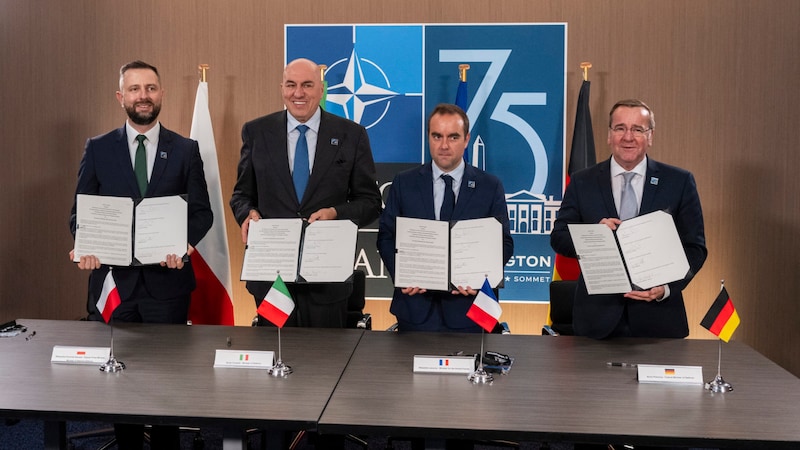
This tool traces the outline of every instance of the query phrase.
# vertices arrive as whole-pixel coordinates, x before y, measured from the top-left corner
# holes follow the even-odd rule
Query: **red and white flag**
[[[99,311],[107,324],[109,322],[115,309],[122,303],[110,268],[105,278],[100,296],[96,305],[98,311]]]
[[[502,310],[487,279],[486,279],[466,315],[485,330],[491,333],[501,316]]]
[[[282,328],[292,312],[295,308],[295,304],[287,288],[280,275],[278,275],[274,283],[257,309],[257,313],[272,323],[279,328]]]
[[[197,245],[191,259],[197,284],[196,289],[192,292],[189,319],[195,324],[211,324],[234,325],[234,319],[230,270],[229,253],[218,161],[208,102],[208,82],[201,81],[198,86],[190,134],[191,138],[198,141],[207,183],[211,207],[214,217],[212,227],[205,236]]]

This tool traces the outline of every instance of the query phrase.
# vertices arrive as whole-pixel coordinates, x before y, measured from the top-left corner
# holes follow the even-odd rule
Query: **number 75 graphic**
[[[531,125],[522,118],[510,111],[511,106],[543,106],[547,104],[547,97],[545,92],[503,92],[500,97],[491,114],[490,119],[507,125],[520,134],[528,144],[534,159],[535,170],[530,192],[535,193],[543,193],[548,177],[548,159],[544,145],[539,135]],[[474,62],[489,63],[489,67],[474,96],[469,103],[467,113],[471,128],[481,113],[511,53],[511,49],[493,49],[456,50],[440,49],[439,54],[439,62],[465,63]]]

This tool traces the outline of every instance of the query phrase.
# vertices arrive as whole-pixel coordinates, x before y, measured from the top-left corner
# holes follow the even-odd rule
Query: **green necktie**
[[[138,135],[136,139],[138,141],[138,145],[135,157],[134,171],[142,197],[144,197],[148,186],[147,169],[147,161],[145,145],[144,146],[145,135]]]

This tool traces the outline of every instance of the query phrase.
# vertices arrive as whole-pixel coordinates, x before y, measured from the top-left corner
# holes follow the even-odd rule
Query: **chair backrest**
[[[551,328],[560,334],[565,335],[573,335],[572,319],[573,303],[577,284],[577,280],[561,280],[557,281],[551,281],[549,288],[550,292],[550,316],[552,323]]]
[[[366,274],[360,270],[354,270],[352,279],[353,285],[353,291],[347,301],[347,328],[362,328],[371,329],[371,318],[369,314],[364,314],[363,310],[365,306]]]

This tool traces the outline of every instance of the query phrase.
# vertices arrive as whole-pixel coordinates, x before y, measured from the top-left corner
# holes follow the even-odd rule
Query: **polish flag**
[[[211,229],[197,245],[191,259],[196,281],[196,289],[192,292],[189,318],[193,324],[209,324],[234,325],[234,313],[232,299],[232,286],[230,272],[229,252],[217,154],[208,104],[208,83],[201,80],[197,90],[190,137],[198,142],[203,163],[214,220]]]
[[[99,300],[96,305],[98,311],[99,311],[107,324],[110,320],[114,310],[122,303],[110,267],[105,278]]]

